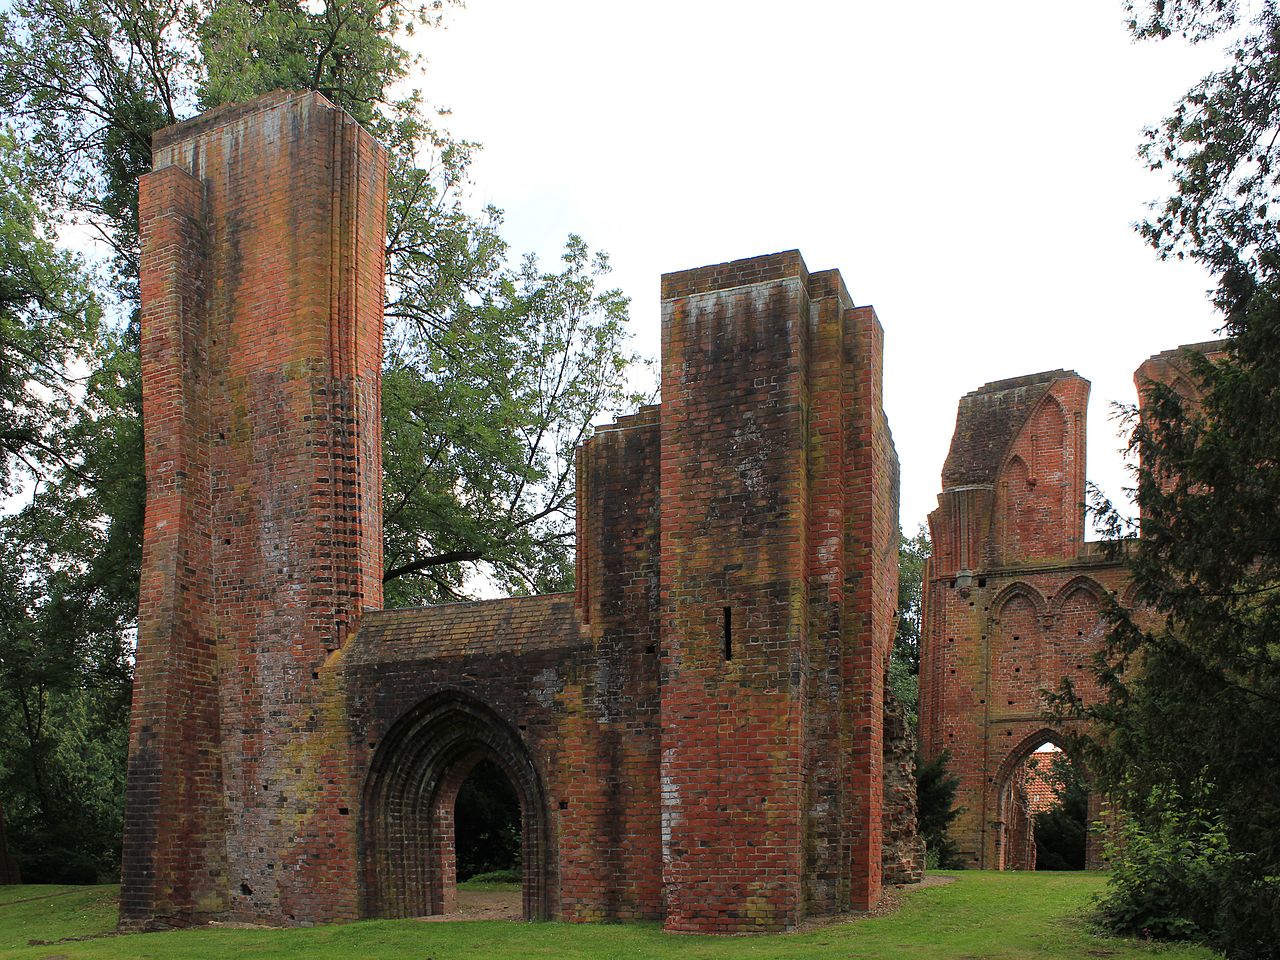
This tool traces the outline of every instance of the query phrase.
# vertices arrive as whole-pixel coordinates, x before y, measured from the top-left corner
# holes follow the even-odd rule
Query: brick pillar
[[[661,409],[661,670],[663,873],[667,928],[708,932],[787,928],[809,913],[828,913],[871,905],[879,898],[881,858],[883,662],[896,602],[896,460],[879,402],[880,332],[870,308],[855,308],[836,271],[810,275],[795,251],[667,275],[663,281],[663,401]]]
[[[897,608],[899,483],[898,461],[883,409],[883,330],[872,306],[863,306],[847,311],[846,337],[852,376],[848,465],[850,476],[846,489],[846,538],[850,545],[845,573],[846,597],[847,699],[851,708],[850,739],[853,809],[851,906],[864,911],[876,906],[881,894],[884,828],[884,687]]]
[[[141,183],[144,420],[148,495],[125,823],[121,924],[130,927],[193,923],[219,916],[283,924],[356,917],[355,797],[346,755],[335,656],[363,610],[381,606],[381,483],[379,407],[385,218],[385,160],[380,147],[351,118],[314,93],[275,93],[250,103],[223,108],[154,135],[153,169]]]
[[[808,299],[798,253],[664,275],[661,520],[663,861],[667,928],[707,932],[781,928],[797,922],[802,912],[804,759],[802,737],[802,706],[807,678],[805,562],[805,464],[803,448]]]

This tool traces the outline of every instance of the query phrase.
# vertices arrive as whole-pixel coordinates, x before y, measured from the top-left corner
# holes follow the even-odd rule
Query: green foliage
[[[202,106],[206,108],[229,102],[238,102],[275,89],[314,89],[346,109],[363,124],[372,125],[379,119],[378,107],[388,105],[388,90],[398,81],[403,80],[417,61],[400,42],[416,26],[434,24],[443,5],[439,0],[418,4],[389,0],[337,0],[315,5],[278,0],[222,0],[213,4],[197,28],[204,71],[199,87]]]
[[[918,724],[919,695],[918,688],[918,676],[910,672],[909,665],[898,659],[891,656],[887,676],[888,690],[891,697],[903,708],[907,721],[914,731]]]
[[[127,452],[141,447],[134,391],[116,389],[117,365],[135,362],[135,350],[108,337],[98,349],[102,359],[83,392],[83,415],[63,432],[64,450],[76,450],[75,462],[86,466],[57,470],[40,480],[25,507],[0,519],[0,593],[8,599],[0,604],[0,793],[14,854],[27,880],[90,882],[113,873],[118,863],[130,689],[131,654],[140,558],[140,461]]]
[[[509,779],[497,766],[483,759],[472,771],[460,789],[455,806],[455,843],[457,880],[480,881],[487,877],[493,882],[521,882],[521,816],[519,800]]]
[[[1034,817],[1034,834],[1037,870],[1080,870],[1085,868],[1088,819],[1088,791],[1075,766],[1063,751],[1052,754],[1039,754],[1035,756],[1051,758],[1045,769],[1036,769],[1032,775],[1043,778],[1053,786],[1060,801],[1050,809],[1036,813]]]
[[[47,214],[27,185],[31,157],[0,132],[0,452],[0,493],[15,491],[13,464],[25,466],[24,507],[0,519],[0,795],[13,854],[27,879],[92,881],[116,864],[128,699],[128,633],[136,608],[136,540],[103,518],[88,491],[99,489],[108,498],[119,480],[110,473],[119,436],[102,443],[113,424],[109,379],[110,334],[100,330],[98,307],[80,261],[54,248]],[[136,424],[136,409],[128,409],[128,422]]]
[[[899,530],[899,578],[897,624],[893,647],[893,657],[904,665],[912,676],[917,675],[919,671],[923,608],[924,571],[932,550],[927,527],[921,524],[913,536],[907,537]]]
[[[38,476],[65,462],[59,432],[66,421],[77,413],[77,362],[92,346],[98,330],[99,308],[89,289],[80,260],[54,247],[49,217],[28,185],[32,160],[8,132],[0,128],[0,498],[13,492],[15,483],[14,467],[24,467],[28,477]]]
[[[138,243],[136,209],[138,175],[149,167],[151,131],[176,121],[191,101],[194,63],[191,44],[183,40],[184,21],[195,12],[174,0],[18,0],[0,16],[0,115],[8,118],[32,159],[29,182],[48,208],[65,221],[85,225],[114,251],[115,286],[127,296],[136,297]]]
[[[1131,414],[1131,450],[1138,455],[1137,498],[1143,510],[1142,537],[1129,548],[1138,609],[1131,613],[1112,605],[1109,657],[1098,671],[1107,700],[1085,712],[1098,736],[1086,746],[1089,769],[1123,809],[1138,846],[1120,851],[1116,877],[1131,878],[1135,889],[1156,883],[1175,841],[1167,825],[1180,823],[1195,839],[1195,875],[1176,881],[1198,898],[1160,893],[1161,909],[1177,910],[1186,925],[1164,916],[1152,933],[1194,930],[1222,945],[1231,957],[1270,957],[1280,939],[1280,798],[1271,775],[1280,763],[1280,475],[1280,198],[1280,16],[1270,0],[1242,9],[1228,0],[1156,0],[1131,4],[1132,30],[1139,36],[1225,40],[1227,65],[1197,84],[1162,125],[1148,131],[1144,154],[1150,166],[1171,176],[1175,191],[1140,229],[1161,256],[1190,257],[1216,276],[1215,298],[1230,343],[1223,361],[1187,356],[1203,400],[1185,400],[1168,387],[1152,387],[1143,417]],[[1124,531],[1124,523],[1103,506],[1113,535]]]
[[[1205,796],[1185,798],[1169,787],[1155,787],[1146,798],[1143,817],[1121,820],[1117,841],[1107,849],[1114,864],[1107,891],[1098,904],[1099,917],[1108,928],[1131,935],[1172,940],[1208,939],[1220,928],[1221,878],[1231,873],[1238,856],[1230,851],[1226,826],[1220,815],[1204,806]]]
[[[908,720],[914,730],[918,722],[918,678],[920,657],[919,653],[923,607],[923,579],[925,564],[931,554],[931,546],[927,529],[922,524],[913,537],[907,538],[899,529],[899,582],[896,630],[889,663],[888,678],[889,689],[895,700],[905,708]]]
[[[599,416],[631,407],[641,399],[626,388],[626,370],[636,359],[626,346],[627,299],[617,290],[596,288],[609,269],[605,256],[591,253],[580,238],[569,237],[559,273],[541,272],[536,260],[528,256],[517,275],[503,276],[479,305],[456,310],[447,326],[431,325],[429,337],[411,335],[422,328],[409,324],[411,334],[392,337],[384,379],[384,509],[388,605],[458,599],[469,589],[468,572],[459,560],[478,563],[488,583],[515,594],[555,592],[571,587],[574,525],[574,452]]]
[[[953,806],[960,779],[947,770],[951,755],[946,750],[928,762],[918,758],[916,768],[918,819],[919,830],[926,843],[926,852],[931,868],[952,869],[964,866],[957,858],[955,845],[948,835],[949,827],[964,809]]]
[[[518,890],[522,884],[523,876],[521,870],[514,868],[495,870],[471,875],[466,881],[459,881],[460,886],[465,884],[465,889],[480,889],[513,888]]]

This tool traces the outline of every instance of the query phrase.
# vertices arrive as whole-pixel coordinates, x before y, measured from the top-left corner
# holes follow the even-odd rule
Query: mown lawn
[[[540,957],[561,960],[714,960],[740,958],[812,960],[914,958],[934,960],[979,960],[983,958],[1130,958],[1158,956],[1172,960],[1216,957],[1211,951],[1189,946],[1158,946],[1093,936],[1079,916],[1104,881],[1100,874],[1030,874],[962,872],[952,884],[921,889],[908,895],[893,915],[837,924],[796,934],[712,938],[663,934],[656,924],[578,925],[553,923],[372,921],[312,929],[208,929],[98,938],[32,946],[28,942],[107,934],[114,928],[116,887],[0,887],[0,956],[19,958],[191,958],[197,960],[216,958],[378,958],[384,960],[521,960]]]

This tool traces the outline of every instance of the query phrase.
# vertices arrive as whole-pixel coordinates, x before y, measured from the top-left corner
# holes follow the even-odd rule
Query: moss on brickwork
[[[809,915],[872,907],[880,895],[884,833],[903,825],[884,814],[883,681],[896,593],[897,462],[880,401],[883,333],[872,309],[854,305],[837,271],[810,274],[796,250],[663,277],[663,402],[601,429],[578,451],[578,575],[575,593],[389,612],[381,607],[379,391],[385,159],[370,137],[317,94],[276,94],[156,134],[155,169],[143,182],[143,342],[149,501],[121,909],[125,926],[178,925],[216,918],[287,924],[442,911],[455,901],[452,801],[473,764],[489,759],[507,774],[521,800],[525,916],[579,919],[664,919],[670,929],[709,932],[786,929]]]

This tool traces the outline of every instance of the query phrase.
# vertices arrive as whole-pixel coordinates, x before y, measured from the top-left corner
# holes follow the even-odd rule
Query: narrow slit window
[[[723,608],[723,654],[725,661],[733,660],[732,621],[732,617],[731,608],[727,606]]]

